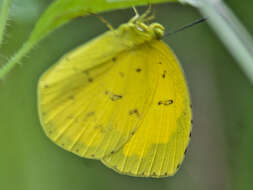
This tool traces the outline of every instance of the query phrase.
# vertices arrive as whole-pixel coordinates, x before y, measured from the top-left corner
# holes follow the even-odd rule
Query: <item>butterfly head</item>
[[[163,37],[164,33],[164,28],[161,24],[157,23],[151,23],[153,24],[149,25],[149,27],[153,34],[153,37],[154,35],[156,39],[161,39]]]

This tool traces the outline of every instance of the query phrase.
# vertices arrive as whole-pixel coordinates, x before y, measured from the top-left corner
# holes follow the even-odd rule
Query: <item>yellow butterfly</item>
[[[96,38],[65,55],[40,78],[38,86],[38,102],[40,121],[47,136],[55,143],[64,149],[82,157],[101,160],[105,165],[122,174],[141,177],[164,177],[174,175],[182,162],[190,139],[192,117],[188,89],[179,63],[175,55],[165,43],[161,41],[164,33],[164,27],[156,22],[149,25],[145,23],[149,18],[146,13],[141,16],[137,15],[128,22]]]

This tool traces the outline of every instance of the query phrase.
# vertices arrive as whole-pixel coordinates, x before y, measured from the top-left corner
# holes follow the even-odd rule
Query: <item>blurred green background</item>
[[[173,49],[177,55],[184,69],[190,90],[192,99],[194,119],[193,131],[188,154],[181,168],[175,176],[162,179],[147,179],[123,176],[107,168],[98,161],[83,159],[61,149],[48,140],[43,132],[38,119],[36,91],[37,83],[40,76],[48,67],[56,62],[63,54],[108,30],[95,16],[77,19],[54,32],[40,43],[15,69],[10,72],[4,80],[0,82],[0,189],[13,190],[54,190],[119,189],[146,190],[151,189],[202,190],[253,189],[253,88],[234,60],[205,22],[164,39]],[[10,17],[4,43],[0,49],[0,64],[5,63],[11,55],[20,48],[22,44],[28,37],[36,21],[52,0],[14,0],[11,8]],[[191,7],[175,3],[169,3],[152,6],[157,21],[164,25],[166,29],[170,31],[189,23],[201,17],[197,10]],[[251,34],[253,34],[253,14],[252,10],[253,4],[252,0],[227,0],[226,3],[230,6],[245,25]],[[132,9],[126,9],[100,14],[115,27],[132,17],[134,13]],[[140,7],[138,11],[143,12],[147,7]]]

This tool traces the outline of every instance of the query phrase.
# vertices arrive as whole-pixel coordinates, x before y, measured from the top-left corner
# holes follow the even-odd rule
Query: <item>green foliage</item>
[[[50,33],[59,27],[75,18],[82,16],[86,16],[92,13],[98,13],[116,9],[147,4],[152,3],[171,2],[177,0],[140,0],[124,1],[106,0],[96,0],[92,1],[88,0],[58,0],[51,3],[51,4],[40,18],[36,24],[28,40],[24,44],[22,48],[9,60],[7,64],[0,68],[0,79],[4,77],[33,47],[42,39]],[[7,12],[3,15],[6,16],[1,20],[7,20]],[[9,4],[8,0],[4,0],[4,4]],[[3,5],[3,9],[6,9],[7,7]],[[1,31],[1,24],[0,26],[0,33]],[[0,40],[1,43],[1,37]]]
[[[11,0],[3,0],[2,4],[0,4],[0,46],[3,40],[5,29],[8,18],[9,9],[11,4]]]

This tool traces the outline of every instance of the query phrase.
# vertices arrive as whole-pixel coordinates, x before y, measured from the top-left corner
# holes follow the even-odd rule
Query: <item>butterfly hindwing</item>
[[[155,40],[143,45],[139,49],[143,54],[147,61],[144,66],[143,70],[151,69],[154,74],[152,84],[148,85],[153,87],[149,93],[152,94],[152,100],[147,112],[137,128],[136,132],[120,150],[111,155],[104,157],[102,161],[106,165],[121,173],[136,176],[157,177],[168,176],[172,175],[176,172],[182,161],[189,141],[191,128],[191,112],[189,96],[186,84],[184,80],[183,73],[177,60],[173,53],[163,42]],[[127,88],[134,88],[130,86]]]

